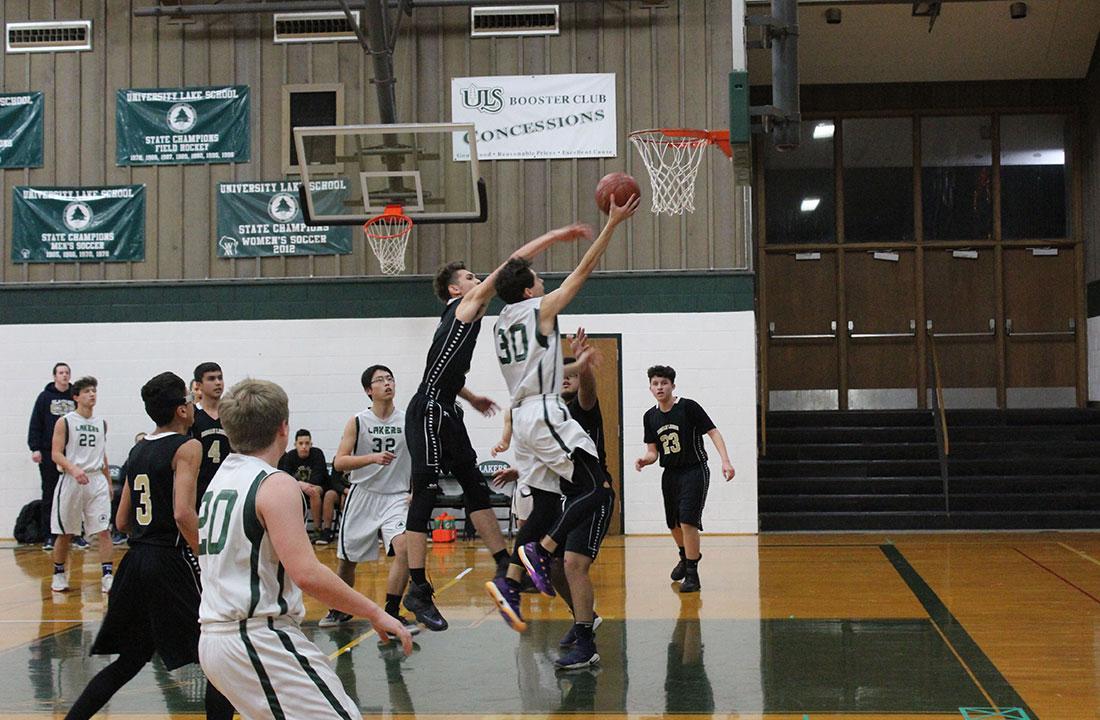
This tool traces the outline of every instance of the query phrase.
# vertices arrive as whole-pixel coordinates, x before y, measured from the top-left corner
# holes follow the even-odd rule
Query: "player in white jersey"
[[[515,458],[520,477],[530,487],[566,495],[560,516],[541,540],[517,544],[517,555],[538,590],[549,596],[555,595],[550,576],[551,558],[560,546],[565,546],[566,574],[573,600],[577,643],[557,664],[568,669],[588,666],[599,661],[592,631],[594,601],[588,571],[592,557],[583,557],[566,544],[571,532],[583,524],[591,525],[593,516],[606,511],[611,494],[609,478],[599,460],[595,443],[581,425],[571,418],[560,396],[563,379],[563,363],[558,316],[583,286],[605,252],[617,226],[636,212],[640,200],[634,195],[621,207],[612,200],[606,225],[575,268],[556,290],[546,294],[542,280],[525,257],[513,257],[496,273],[495,284],[497,295],[506,303],[495,324],[499,364],[512,397],[512,421]],[[524,630],[519,603],[518,568],[510,568],[510,575],[485,584],[506,621],[516,630]]]
[[[395,383],[392,371],[384,365],[372,365],[363,372],[360,382],[371,401],[371,406],[350,419],[346,425],[333,464],[336,470],[347,473],[351,487],[345,501],[337,539],[338,575],[350,586],[354,587],[356,563],[377,559],[379,550],[378,533],[382,533],[382,543],[387,555],[392,557],[386,588],[386,612],[406,626],[413,635],[421,629],[400,614],[400,601],[409,577],[405,530],[410,492],[411,462],[405,438],[405,413],[394,405]],[[322,628],[349,622],[351,615],[332,609],[319,623]]]
[[[243,718],[361,718],[361,713],[342,686],[324,654],[302,634],[299,625],[304,614],[303,591],[330,607],[367,618],[380,637],[395,636],[407,655],[413,649],[409,631],[370,600],[350,588],[317,559],[305,529],[303,496],[295,479],[275,467],[289,439],[287,395],[278,385],[267,381],[247,379],[234,386],[220,404],[220,418],[235,451],[222,461],[200,504],[199,547],[203,586],[199,615],[201,626],[199,658],[207,677],[231,701]]]
[[[54,426],[51,457],[62,473],[54,491],[50,531],[57,535],[53,551],[54,570],[51,585],[51,591],[62,592],[69,589],[65,566],[73,536],[80,534],[82,520],[86,534],[96,536],[102,572],[101,591],[109,593],[113,580],[112,545],[109,532],[111,501],[108,463],[105,450],[107,423],[93,414],[97,398],[97,380],[91,376],[80,378],[69,387],[77,409],[65,415]]]

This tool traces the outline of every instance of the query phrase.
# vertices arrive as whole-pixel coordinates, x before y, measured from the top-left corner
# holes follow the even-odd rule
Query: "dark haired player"
[[[200,441],[202,448],[202,463],[198,474],[197,496],[200,500],[223,459],[233,451],[220,420],[219,405],[224,389],[224,380],[221,366],[214,362],[204,362],[195,367],[193,381],[198,384],[202,395],[202,405],[194,411],[194,422],[191,428],[191,436]]]
[[[386,555],[393,557],[387,577],[385,611],[415,635],[420,629],[399,613],[399,603],[409,578],[405,531],[411,466],[405,435],[405,413],[394,405],[395,380],[389,367],[377,364],[367,368],[361,375],[361,385],[371,401],[371,405],[347,421],[334,460],[334,469],[346,473],[350,485],[337,539],[338,577],[354,588],[357,563],[378,558],[380,533]],[[331,608],[319,623],[319,627],[330,627],[350,621],[352,615]]]
[[[722,474],[728,482],[735,474],[722,436],[703,408],[693,400],[674,396],[676,372],[670,366],[656,365],[647,369],[651,392],[658,404],[646,412],[643,421],[647,453],[634,462],[637,472],[659,459],[663,469],[662,486],[666,522],[679,549],[680,560],[671,573],[671,580],[681,581],[680,593],[698,592],[701,587],[698,571],[702,514],[709,485],[708,459],[702,440],[704,435],[710,437],[722,460]]]
[[[426,577],[425,566],[428,526],[434,504],[436,482],[441,474],[450,471],[462,487],[466,514],[496,561],[498,575],[504,574],[508,560],[508,553],[494,512],[491,507],[488,487],[476,464],[476,459],[456,397],[462,397],[483,414],[492,415],[497,408],[490,399],[474,394],[465,385],[481,321],[494,292],[495,271],[483,283],[461,262],[450,262],[438,272],[433,285],[436,294],[446,306],[433,336],[421,383],[406,410],[406,437],[412,465],[411,476],[412,497],[409,505],[406,536],[410,582],[403,605],[432,631],[446,630],[447,623],[434,604],[432,586]],[[551,231],[529,242],[515,254],[534,257],[554,243],[585,236],[588,231],[583,226],[573,225]]]
[[[133,447],[128,458],[116,525],[130,536],[130,548],[120,562],[101,629],[91,650],[92,654],[120,656],[91,680],[65,717],[69,719],[90,718],[158,652],[166,668],[170,670],[198,661],[200,589],[196,561],[192,552],[198,546],[198,520],[195,509],[196,478],[200,463],[201,445],[186,434],[195,416],[192,401],[183,379],[167,371],[149,380],[140,391],[147,413],[157,426],[155,432]],[[205,707],[208,718],[232,718],[233,708],[217,690],[207,682]]]
[[[566,572],[574,605],[576,642],[571,650],[555,663],[562,669],[575,669],[599,662],[593,635],[593,593],[588,571],[606,530],[613,501],[609,478],[600,462],[593,438],[568,413],[561,399],[564,365],[557,319],[583,286],[603,256],[618,225],[633,215],[640,203],[634,195],[621,207],[612,199],[607,223],[578,264],[557,289],[546,293],[542,279],[531,267],[530,258],[518,253],[496,272],[495,285],[498,296],[506,303],[495,324],[501,372],[511,393],[513,440],[518,472],[528,486],[567,496],[560,514],[542,537],[519,546],[518,556],[535,586],[546,595],[555,595],[550,575],[551,559],[559,547],[564,547]],[[485,585],[507,622],[520,631],[518,587],[513,578],[497,579]],[[590,528],[590,532],[573,534],[580,527]]]

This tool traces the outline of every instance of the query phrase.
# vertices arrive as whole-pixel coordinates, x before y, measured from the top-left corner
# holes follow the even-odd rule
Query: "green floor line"
[[[936,623],[998,708],[1007,708],[1021,711],[1025,720],[1040,720],[1036,715],[936,594],[896,547],[892,545],[882,545],[880,549],[899,574],[932,619]],[[1020,720],[1020,715],[1002,717]]]

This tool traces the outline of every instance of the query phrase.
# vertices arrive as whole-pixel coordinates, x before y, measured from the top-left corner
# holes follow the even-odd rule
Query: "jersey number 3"
[[[138,499],[135,504],[135,519],[138,524],[142,526],[147,526],[151,523],[153,516],[151,504],[150,479],[146,473],[135,476],[133,488],[138,494]]]
[[[231,514],[238,497],[237,490],[227,489],[220,492],[215,496],[211,491],[204,494],[200,509],[198,527],[200,539],[199,548],[199,555],[216,555],[223,550],[228,536]]]
[[[499,344],[498,360],[503,365],[526,360],[528,353],[528,343],[527,330],[525,325],[517,323],[511,326],[506,330],[498,330]]]

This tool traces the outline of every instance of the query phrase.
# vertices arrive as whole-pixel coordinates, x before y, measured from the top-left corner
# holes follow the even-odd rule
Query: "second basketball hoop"
[[[629,137],[640,155],[649,175],[652,191],[652,212],[673,215],[694,212],[694,191],[696,178],[702,159],[704,149],[710,144],[716,145],[732,160],[732,153],[728,131],[713,131],[690,129],[659,128],[632,132]]]

